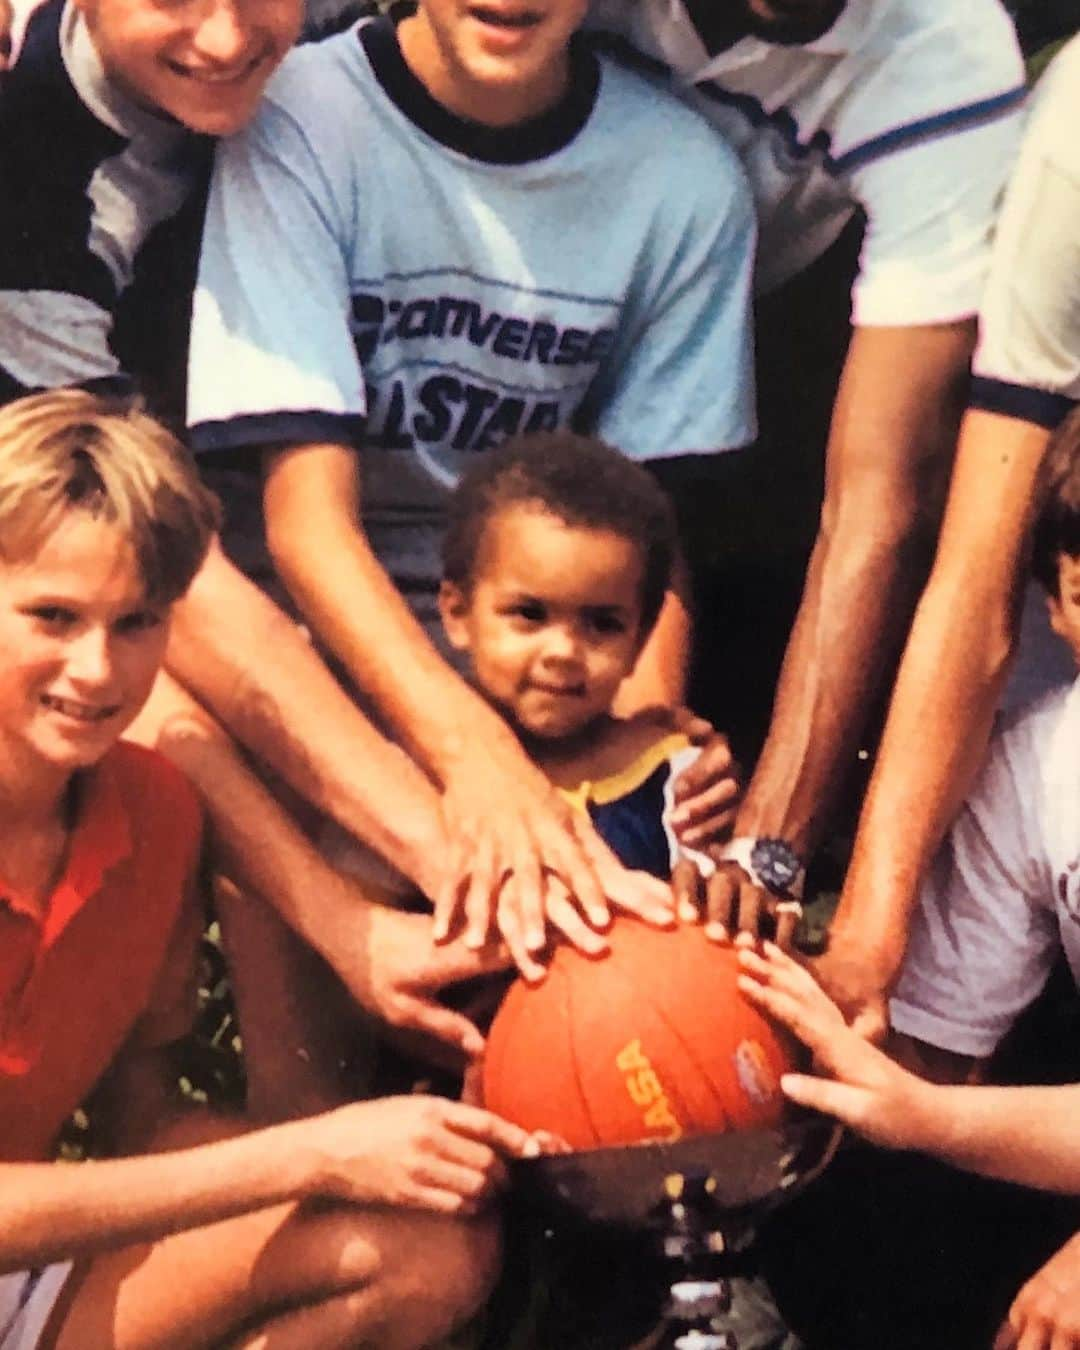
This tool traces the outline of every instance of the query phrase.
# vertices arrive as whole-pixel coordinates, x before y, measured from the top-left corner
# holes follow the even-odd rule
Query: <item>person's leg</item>
[[[217,876],[214,888],[215,913],[219,919],[243,1044],[248,1113],[254,1120],[269,1121],[312,1114],[341,1103],[345,1098],[339,1066],[346,1056],[351,1002],[337,977],[261,896],[239,891],[226,877]],[[126,738],[158,750],[189,775],[208,803],[213,818],[213,773],[200,773],[201,746],[211,737],[240,761],[242,757],[213,718],[168,675],[161,673],[145,708],[128,730]]]
[[[156,1243],[106,1254],[78,1269],[40,1350],[216,1350],[223,1346],[246,1350],[421,1350],[463,1323],[485,1299],[493,1283],[499,1259],[498,1226],[493,1218],[464,1221],[428,1213],[306,1205],[279,1206],[170,1237]]]

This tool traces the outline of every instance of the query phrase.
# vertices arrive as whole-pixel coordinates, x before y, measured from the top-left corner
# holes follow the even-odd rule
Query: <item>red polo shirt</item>
[[[0,880],[0,1161],[47,1159],[63,1122],[84,1099],[128,1040],[154,1046],[175,1039],[189,1029],[194,1013],[202,916],[195,883],[201,845],[202,811],[193,789],[181,773],[158,754],[122,742],[77,780],[76,818],[62,875],[39,916]]]

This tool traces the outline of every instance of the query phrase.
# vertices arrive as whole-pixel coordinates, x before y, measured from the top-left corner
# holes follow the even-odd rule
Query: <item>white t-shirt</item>
[[[1080,35],[1055,58],[1037,88],[1016,171],[1010,182],[1001,216],[982,313],[971,398],[972,405],[1053,428],[1080,399]]]
[[[853,299],[856,324],[901,326],[950,321],[977,313],[985,277],[994,215],[1019,137],[1025,73],[1011,22],[997,0],[849,0],[833,27],[817,40],[796,46],[774,45],[749,36],[711,58],[692,20],[695,4],[718,4],[722,0],[593,0],[590,24],[618,33],[640,51],[668,66],[695,89],[700,105],[739,152],[750,177],[760,215],[758,289],[768,290],[798,273],[830,245],[859,206],[867,213],[867,230]]]
[[[900,1031],[957,1054],[989,1056],[1018,1015],[1041,992],[1057,954],[1063,950],[1075,978],[1080,984],[1080,681],[1007,718],[994,736],[986,766],[943,845],[924,884],[903,969],[891,1006],[892,1024]]]

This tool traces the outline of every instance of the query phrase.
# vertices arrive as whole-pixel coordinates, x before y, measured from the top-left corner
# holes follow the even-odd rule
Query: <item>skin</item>
[[[1052,629],[1069,647],[1075,661],[1080,667],[1080,559],[1063,554],[1058,556],[1058,571],[1057,592],[1046,597],[1048,612]]]
[[[135,100],[172,117],[195,131],[219,137],[241,129],[253,116],[267,80],[298,36],[302,14],[298,0],[76,0],[107,73]]]
[[[840,783],[855,753],[874,696],[880,689],[907,625],[937,528],[963,398],[974,335],[973,322],[924,327],[856,329],[849,348],[834,409],[827,451],[825,500],[800,607],[785,656],[767,740],[738,813],[735,835],[781,837],[806,858],[817,841]],[[755,887],[737,865],[721,866],[708,891],[708,932],[720,941],[737,929],[756,934],[762,916],[774,914],[777,898]],[[928,743],[924,727],[915,739],[920,747]]]
[[[0,1161],[0,1270],[107,1251],[83,1266],[57,1342],[60,1348],[214,1347],[245,1333],[245,1344],[329,1346],[366,1342],[402,1350],[427,1344],[453,1327],[483,1296],[495,1271],[495,1229],[461,1221],[478,1213],[506,1179],[502,1159],[537,1149],[525,1132],[479,1108],[433,1098],[405,1097],[365,1103],[285,1129],[245,1134],[208,1120],[185,1139],[216,1137],[205,1147],[68,1169],[41,1162]],[[24,904],[43,906],[68,839],[72,775],[97,763],[135,716],[150,690],[167,640],[168,611],[148,605],[131,547],[113,525],[71,509],[28,557],[0,560],[0,637],[6,657],[0,677],[0,871]],[[167,1051],[129,1048],[118,1057],[102,1086],[98,1109],[105,1134],[117,1149],[169,1146],[167,1087],[173,1080]],[[420,1297],[433,1270],[448,1279],[448,1299]],[[315,1198],[339,1204],[308,1209],[297,1202]]]
[[[830,936],[830,948],[816,969],[824,985],[864,1035],[880,1039],[887,1024],[887,994],[900,968],[921,877],[981,764],[1017,635],[1026,544],[1034,518],[1036,479],[1050,435],[1044,428],[1019,420],[972,409],[964,418],[941,536],[931,576],[917,610],[898,675],[878,757],[859,824],[852,860]]]

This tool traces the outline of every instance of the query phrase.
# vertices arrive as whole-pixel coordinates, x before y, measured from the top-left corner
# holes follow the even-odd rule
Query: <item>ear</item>
[[[468,651],[471,644],[467,621],[469,610],[468,600],[463,590],[457,583],[444,579],[441,583],[438,595],[438,607],[443,628],[450,645],[458,651]]]
[[[1064,615],[1060,599],[1057,594],[1046,594],[1046,604],[1050,625],[1054,633],[1063,639],[1068,640],[1068,635],[1065,628]]]

